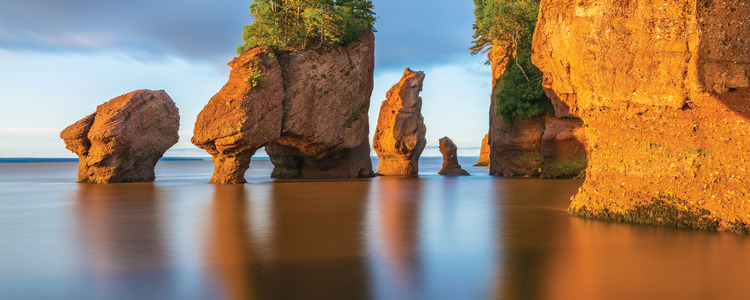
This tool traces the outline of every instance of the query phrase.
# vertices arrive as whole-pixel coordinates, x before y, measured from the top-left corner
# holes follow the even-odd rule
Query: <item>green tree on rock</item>
[[[299,51],[312,47],[317,48],[340,44],[347,44],[360,39],[363,33],[367,31],[374,31],[375,14],[371,0],[254,0],[250,7],[250,11],[254,19],[251,25],[245,25],[242,38],[244,43],[237,48],[238,55],[253,47],[263,45],[268,46],[278,51]]]
[[[505,122],[510,123],[514,120],[532,117],[552,110],[551,102],[542,89],[542,72],[531,63],[531,52],[532,40],[539,9],[539,0],[474,0],[476,22],[473,27],[475,31],[473,44],[470,49],[472,54],[485,53],[494,46],[504,45],[508,47],[509,58],[505,73],[495,84],[494,95],[498,114],[502,115]]]

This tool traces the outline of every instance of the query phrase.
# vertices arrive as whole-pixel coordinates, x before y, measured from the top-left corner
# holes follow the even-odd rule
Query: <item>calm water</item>
[[[469,157],[461,162],[474,177],[446,178],[434,175],[440,167],[440,159],[422,160],[420,179],[384,177],[364,180],[328,181],[275,181],[267,178],[272,167],[268,161],[254,161],[247,175],[248,185],[212,185],[205,183],[211,175],[211,161],[159,162],[156,183],[99,185],[75,184],[76,163],[0,164],[0,299],[748,299],[750,292],[750,238],[743,236],[589,221],[567,216],[564,209],[582,181],[576,180],[503,179],[487,176],[485,168],[467,167],[475,160]]]

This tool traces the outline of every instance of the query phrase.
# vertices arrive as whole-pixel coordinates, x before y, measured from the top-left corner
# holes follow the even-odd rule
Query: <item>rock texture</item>
[[[489,167],[490,161],[490,153],[489,134],[486,134],[482,141],[481,145],[480,154],[476,165],[474,166],[480,166]]]
[[[451,176],[466,176],[471,175],[463,169],[458,162],[457,153],[457,146],[453,143],[451,139],[447,137],[444,137],[439,140],[439,149],[443,157],[443,162],[442,167],[438,174],[442,175]]]
[[[64,129],[60,135],[68,149],[79,156],[78,183],[112,183],[153,181],[155,178],[154,167],[165,151],[178,141],[179,112],[171,98],[164,91],[138,90],[120,96],[98,106],[95,112]]]
[[[374,35],[366,32],[361,40],[344,46],[275,55],[266,47],[255,47],[229,63],[232,68],[228,82],[209,102],[200,113],[196,122],[192,142],[212,155],[215,167],[211,183],[242,183],[252,155],[264,146],[274,165],[272,177],[281,178],[352,178],[373,176],[369,150],[369,127],[367,114],[372,90],[374,62]],[[252,79],[258,74],[264,74],[254,83]]]
[[[555,108],[555,118],[543,115],[507,123],[497,112],[497,95],[496,84],[504,74],[509,58],[508,46],[500,42],[495,42],[488,56],[492,65],[493,87],[490,110],[490,130],[488,136],[488,144],[489,154],[486,160],[490,168],[490,174],[498,176],[539,176],[543,178],[570,178],[579,176],[586,167],[585,147],[581,142],[583,134],[576,134],[572,140],[573,132],[582,132],[582,123],[575,113],[568,107],[553,92],[544,90],[550,97]],[[577,143],[576,149],[583,149],[575,155],[564,152],[572,151],[570,143]],[[557,144],[563,145],[570,149],[556,149]],[[575,124],[575,128],[568,126]],[[562,127],[567,130],[561,132]],[[481,165],[482,157],[480,161],[477,165]],[[546,138],[546,147],[543,145]],[[558,139],[557,134],[562,134]],[[543,151],[543,147],[548,150]]]
[[[550,179],[559,178],[570,178],[583,177],[587,164],[587,152],[585,146],[585,139],[582,120],[577,118],[569,119],[548,118],[552,121],[548,123],[541,140],[541,153],[544,157],[544,162],[540,178],[546,178]]]
[[[379,158],[379,162],[378,175],[417,175],[419,159],[426,144],[426,128],[423,117],[421,114],[422,100],[419,94],[421,92],[425,75],[422,71],[413,71],[406,68],[400,81],[387,92],[387,99],[382,102],[376,130],[373,140],[373,146]]]
[[[585,183],[573,200],[569,210],[572,214],[586,217],[679,227],[746,232],[750,231],[750,122],[748,112],[750,105],[750,8],[750,2],[739,0],[711,1],[684,0],[632,1],[560,1],[542,0],[534,41],[534,63],[544,72],[547,89],[584,120],[589,160]]]

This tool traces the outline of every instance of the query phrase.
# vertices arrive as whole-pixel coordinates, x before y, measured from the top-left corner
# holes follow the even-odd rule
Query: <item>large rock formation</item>
[[[540,176],[544,178],[569,178],[578,176],[586,167],[586,157],[585,148],[581,142],[582,134],[572,134],[581,131],[582,123],[558,98],[552,98],[554,94],[547,93],[550,97],[555,108],[555,117],[540,115],[526,119],[507,122],[497,111],[497,93],[496,84],[504,74],[510,55],[508,46],[501,42],[495,42],[488,56],[492,66],[493,83],[490,109],[489,152],[488,162],[490,169],[490,174],[498,176]],[[579,144],[576,148],[583,150],[573,154],[570,143]],[[567,149],[558,149],[556,145],[566,145]],[[542,148],[548,149],[543,152]],[[563,140],[567,142],[557,142]],[[551,131],[547,132],[548,127]]]
[[[442,175],[451,176],[466,176],[470,174],[461,167],[458,161],[457,154],[457,146],[453,143],[451,139],[447,137],[444,137],[439,140],[439,149],[443,157],[443,162],[442,167],[438,174]]]
[[[421,92],[425,75],[422,71],[415,72],[406,67],[400,81],[387,92],[387,99],[382,102],[376,130],[373,140],[373,146],[379,158],[378,175],[417,175],[419,159],[426,144],[426,127],[421,113],[422,101],[418,94]]]
[[[259,47],[251,49],[229,63],[232,68],[228,82],[207,104],[197,118],[192,142],[212,155],[215,166],[211,183],[242,183],[252,155],[264,146],[274,165],[272,177],[281,178],[352,178],[373,176],[368,141],[369,127],[367,114],[373,85],[374,53],[374,35],[366,32],[361,40],[344,46],[282,54],[277,58],[269,48]]]
[[[64,129],[60,135],[65,142],[66,148],[79,155],[78,181],[84,183],[110,183],[151,181],[155,180],[154,167],[165,151],[178,141],[179,112],[171,98],[164,91],[138,90],[120,96],[98,106],[95,112]]]
[[[703,1],[693,0],[621,1],[561,1],[543,0],[534,40],[534,63],[544,72],[546,88],[586,123],[585,132],[590,156],[585,182],[569,208],[572,214],[593,218],[703,229],[726,229],[748,233],[750,221],[750,126],[748,111],[750,105],[750,9],[750,2],[741,0]]]
[[[477,162],[478,163],[474,165],[477,166],[489,167],[490,161],[490,153],[489,134],[486,134],[482,141],[480,149],[480,154]]]

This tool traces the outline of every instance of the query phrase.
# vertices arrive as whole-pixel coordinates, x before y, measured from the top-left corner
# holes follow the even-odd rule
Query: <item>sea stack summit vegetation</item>
[[[539,9],[540,0],[475,0],[475,23],[473,27],[475,31],[473,44],[470,49],[472,54],[485,53],[493,47],[508,47],[507,52],[510,56],[504,73],[495,84],[496,89],[494,93],[496,102],[497,114],[501,115],[506,123],[511,123],[515,120],[533,117],[543,113],[553,113],[553,108],[551,102],[544,92],[542,86],[542,72],[531,63],[532,41]]]
[[[255,46],[268,46],[277,51],[292,51],[296,52],[311,48],[317,48],[341,44],[345,45],[360,39],[363,33],[369,31],[374,32],[375,15],[371,0],[294,0],[288,1],[254,0],[249,9],[254,19],[251,25],[245,25],[242,38],[244,43],[237,48],[238,56]]]

